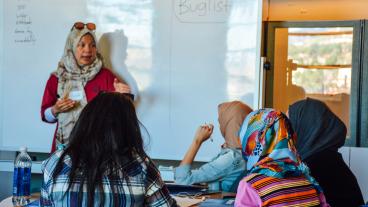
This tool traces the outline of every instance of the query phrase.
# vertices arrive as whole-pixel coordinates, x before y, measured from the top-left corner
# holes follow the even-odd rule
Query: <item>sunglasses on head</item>
[[[74,28],[80,30],[84,29],[86,26],[88,30],[94,30],[96,29],[96,25],[93,23],[89,23],[78,22],[74,23],[72,30]]]

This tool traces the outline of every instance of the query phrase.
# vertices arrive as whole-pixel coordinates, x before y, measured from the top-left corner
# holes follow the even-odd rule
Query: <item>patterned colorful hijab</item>
[[[75,57],[76,49],[79,42],[84,35],[90,34],[93,38],[97,44],[95,33],[94,31],[90,30],[86,27],[80,30],[76,29],[73,27],[68,36],[67,39],[64,50],[64,53],[58,65],[57,69],[54,73],[58,78],[58,85],[57,92],[60,98],[67,94],[71,91],[81,91],[83,96],[83,97],[73,109],[65,113],[60,113],[57,118],[58,118],[58,128],[56,134],[56,145],[61,144],[68,144],[69,140],[69,136],[78,118],[80,113],[84,107],[87,103],[87,100],[84,88],[87,82],[95,77],[102,67],[103,65],[102,59],[101,55],[97,52],[96,59],[89,65],[79,65]]]
[[[218,121],[220,126],[220,130],[222,135],[225,139],[226,147],[231,148],[241,148],[241,145],[238,133],[241,125],[245,118],[252,110],[249,106],[239,101],[233,101],[229,102],[225,102],[218,105]]]
[[[242,150],[244,159],[247,161],[247,169],[249,174],[254,173],[262,174],[267,176],[279,178],[295,177],[304,175],[316,188],[320,192],[322,191],[319,185],[310,174],[309,168],[302,162],[297,152],[294,144],[296,140],[296,136],[291,127],[289,120],[282,112],[271,109],[262,109],[250,113],[244,121],[240,131],[240,137],[242,140]]]

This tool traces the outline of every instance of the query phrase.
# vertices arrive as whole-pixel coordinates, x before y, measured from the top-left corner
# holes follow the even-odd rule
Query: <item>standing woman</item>
[[[114,91],[122,93],[130,93],[130,89],[128,85],[121,83],[111,71],[103,67],[103,61],[101,56],[98,52],[96,46],[96,40],[95,31],[96,27],[94,23],[89,23],[85,24],[81,22],[76,22],[73,26],[67,38],[63,56],[59,62],[57,70],[51,74],[47,82],[44,93],[41,108],[41,116],[43,121],[50,123],[57,123],[57,125],[53,140],[52,148],[51,152],[55,151],[57,145],[67,145],[69,141],[69,136],[72,129],[79,116],[81,111],[87,103],[93,99],[100,91]]]
[[[248,115],[243,124],[240,131],[240,136],[242,139],[242,149],[244,158],[247,162],[248,175],[239,183],[235,204],[236,207],[258,207],[301,206],[305,207],[310,206],[318,206],[325,207],[329,206],[326,202],[322,190],[318,184],[310,174],[307,166],[301,161],[294,144],[296,137],[292,129],[288,119],[282,112],[271,109],[263,109],[252,112]]]
[[[338,149],[343,146],[346,138],[347,129],[342,121],[322,102],[318,100],[307,98],[307,99],[299,101],[289,106],[288,114],[293,128],[297,135],[297,140],[296,147],[303,161],[309,166],[312,175],[320,184],[324,191],[328,203],[335,207],[344,207],[349,206],[353,207],[363,205],[364,202],[360,188],[354,175],[344,161]]]
[[[191,165],[202,143],[209,139],[213,131],[213,126],[212,124],[200,126],[196,133],[193,141],[184,158],[175,170],[175,182],[181,184],[185,184],[187,185],[197,183],[209,183],[209,188],[213,190],[219,190],[229,192],[236,192],[237,187],[240,180],[245,174],[245,162],[242,157],[240,140],[238,133],[240,127],[245,117],[253,110],[248,106],[240,101],[224,102],[218,106],[218,117],[221,133],[224,139],[224,143],[221,147],[221,152],[209,162],[203,165],[198,169],[191,169]]]

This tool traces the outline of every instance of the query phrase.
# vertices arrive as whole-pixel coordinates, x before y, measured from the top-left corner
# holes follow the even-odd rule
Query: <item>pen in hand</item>
[[[210,128],[212,128],[211,131],[213,130],[213,126],[210,122],[207,126]],[[213,142],[212,132],[210,136],[210,141]]]
[[[210,139],[211,142],[213,142],[213,139],[212,135],[213,129],[214,127],[212,123],[208,123],[208,125],[205,121],[204,125],[201,125],[202,128],[205,128],[209,130],[208,132],[209,134],[207,135],[207,139]]]

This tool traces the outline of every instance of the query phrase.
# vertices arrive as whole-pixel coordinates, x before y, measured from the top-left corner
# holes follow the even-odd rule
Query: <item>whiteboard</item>
[[[217,105],[222,102],[233,100],[241,100],[251,106],[257,107],[258,99],[258,82],[260,47],[261,1],[247,0],[142,0],[138,1],[122,0],[3,0],[0,8],[4,24],[0,28],[1,41],[0,62],[0,132],[0,150],[15,150],[23,145],[27,146],[31,151],[46,152],[50,151],[55,126],[41,121],[40,114],[40,106],[45,85],[50,73],[54,71],[62,54],[66,38],[71,26],[76,21],[95,22],[97,26],[97,35],[101,40],[98,46],[104,56],[106,65],[119,75],[130,85],[138,98],[136,104],[138,117],[149,132],[149,137],[145,135],[146,150],[152,158],[181,160],[192,140],[197,127],[205,122],[215,124],[214,141],[204,143],[195,160],[207,161],[217,153],[223,141],[217,124]]]

